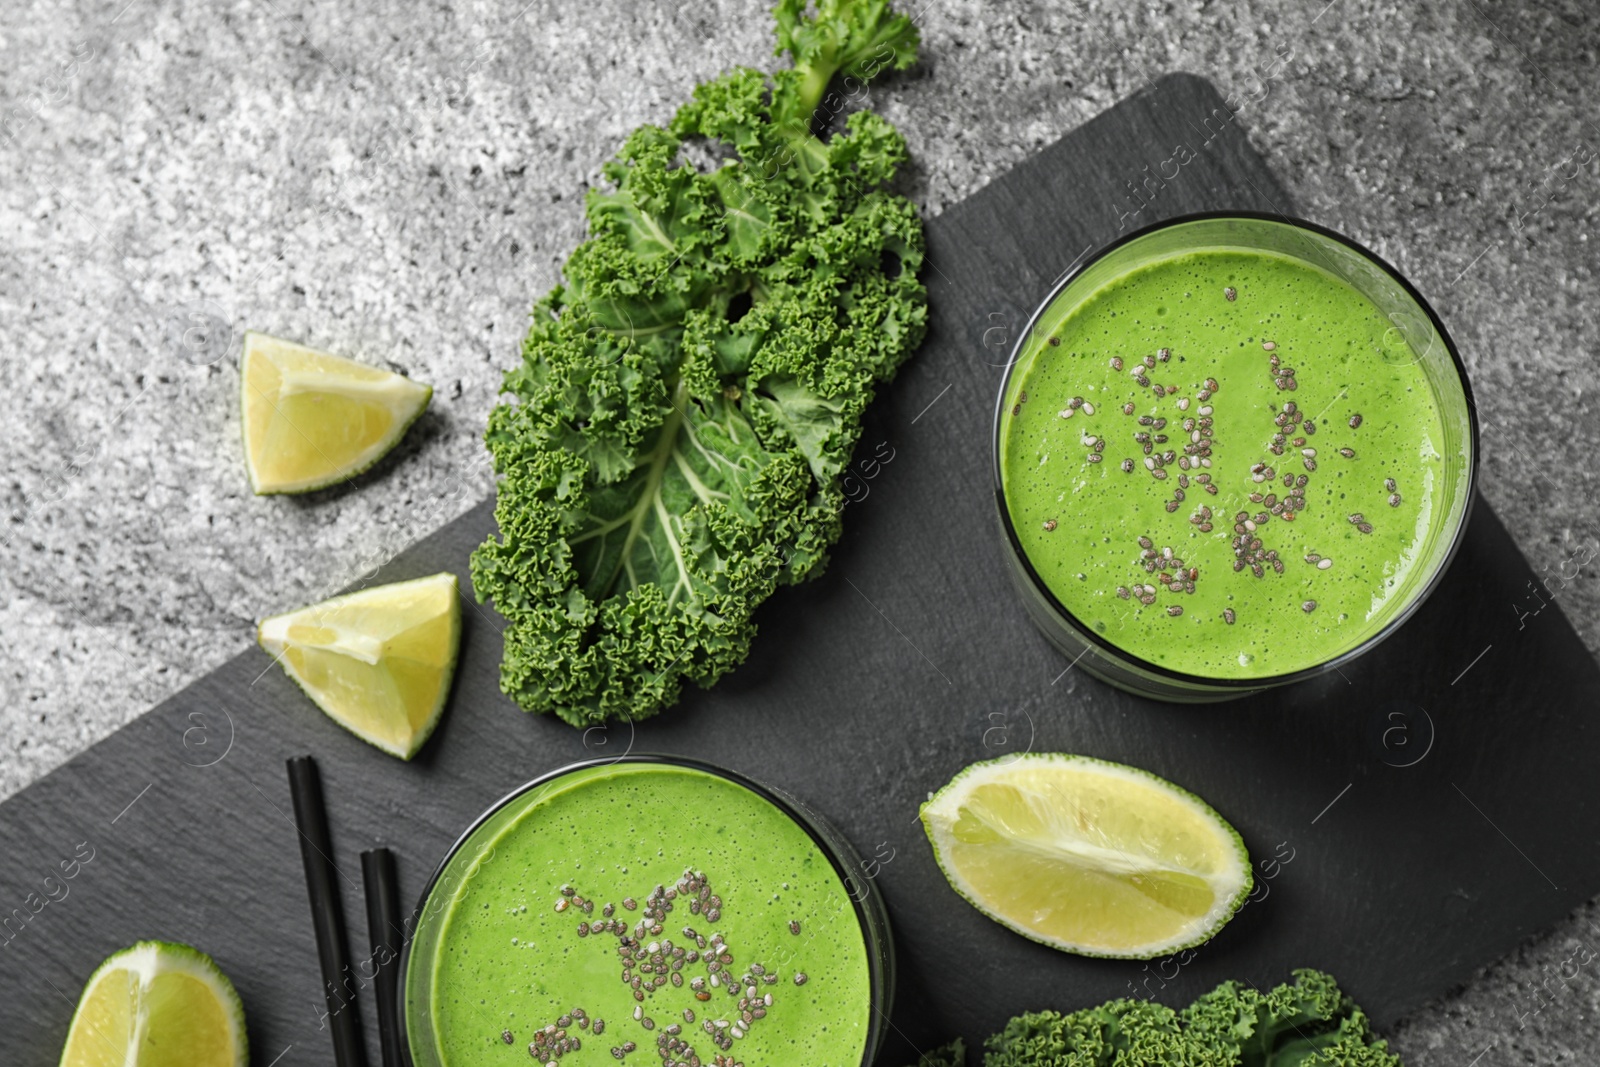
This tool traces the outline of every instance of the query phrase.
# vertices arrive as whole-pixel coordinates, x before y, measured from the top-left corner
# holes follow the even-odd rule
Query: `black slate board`
[[[243,994],[258,1066],[332,1062],[283,759],[310,750],[321,760],[356,956],[365,948],[357,852],[381,843],[399,850],[404,899],[412,901],[455,836],[486,806],[527,778],[577,758],[645,750],[695,755],[754,775],[807,799],[852,838],[886,897],[899,936],[901,985],[887,1067],[954,1033],[981,1038],[1020,1008],[1077,1007],[1145,987],[1176,1004],[1231,976],[1266,986],[1305,964],[1333,970],[1382,1024],[1437,995],[1600,890],[1600,806],[1590,781],[1600,755],[1600,673],[1557,608],[1530,597],[1532,573],[1494,514],[1481,503],[1449,580],[1398,636],[1342,675],[1222,706],[1179,707],[1133,699],[1072,670],[1027,623],[1004,573],[990,480],[990,410],[1010,337],[1062,270],[1128,225],[1200,209],[1288,210],[1289,202],[1206,81],[1175,75],[1146,88],[944,214],[929,226],[934,327],[928,343],[871,411],[862,456],[892,453],[847,511],[847,533],[825,578],[778,595],[761,613],[762,636],[744,668],[655,721],[587,733],[517,711],[496,690],[500,621],[489,609],[469,609],[459,681],[447,719],[415,764],[387,759],[326,721],[259,651],[243,654],[0,806],[0,917],[13,917],[0,943],[0,1061],[42,1063],[56,1057],[81,983],[104,955],[141,937],[187,940],[213,953]],[[1198,791],[1233,821],[1263,865],[1264,893],[1182,969],[1073,958],[1029,942],[987,921],[945,888],[915,818],[917,803],[968,762],[1028,748],[1086,753],[1140,765]],[[487,502],[393,560],[380,581],[455,569],[493,525]],[[1180,143],[1197,154],[1138,211],[1127,183],[1158,173]],[[44,878],[88,848],[94,855],[66,882]],[[363,1010],[375,1057],[375,1018],[368,995]]]

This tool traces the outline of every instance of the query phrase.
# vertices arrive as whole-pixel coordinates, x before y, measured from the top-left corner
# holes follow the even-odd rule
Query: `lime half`
[[[1028,937],[1068,952],[1103,957],[1152,958],[1206,942],[1238,909],[1253,885],[1248,854],[1238,833],[1200,798],[1146,771],[1084,756],[1042,753],[983,762],[968,767],[923,805],[920,814],[939,864],[953,888],[987,916]]]
[[[251,331],[245,337],[241,377],[241,407],[246,464],[255,494],[306,492],[344,481],[370,468],[395,445],[428,404],[433,388],[397,374]]]
[[[109,957],[90,977],[74,1013],[60,1067],[242,1067],[249,1062],[242,1004],[233,986],[209,956],[187,945],[147,940]]]
[[[362,590],[262,621],[257,639],[323,711],[353,733],[391,755],[408,760],[424,745],[443,713],[457,659],[461,627],[458,585],[455,574],[441,574]]]

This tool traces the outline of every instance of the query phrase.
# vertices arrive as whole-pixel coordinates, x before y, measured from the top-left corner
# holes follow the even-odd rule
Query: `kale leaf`
[[[590,233],[565,264],[564,281],[535,304],[520,364],[505,375],[502,401],[490,414],[485,438],[499,477],[495,515],[500,530],[473,553],[474,591],[507,618],[501,688],[526,710],[556,714],[576,726],[644,717],[677,700],[684,677],[706,687],[746,658],[755,632],[752,613],[776,588],[819,574],[842,527],[840,477],[859,438],[861,416],[876,390],[919,344],[926,326],[922,225],[914,205],[883,187],[907,157],[904,139],[870,111],[855,111],[838,127],[847,100],[878,73],[911,64],[919,38],[909,19],[872,0],[779,0],[778,45],[796,64],[769,76],[743,67],[701,86],[665,127],[639,127],[603,171],[610,188],[590,190],[585,204]],[[724,153],[715,166],[695,166],[690,147]]]
[[[1225,982],[1179,1011],[1148,1001],[1121,999],[1065,1014],[1052,1011],[1032,1012],[1017,1016],[984,1043],[983,1067],[1401,1067],[1401,1060],[1372,1032],[1367,1016],[1327,973],[1302,968],[1293,972],[1293,980],[1264,993],[1236,982]]]

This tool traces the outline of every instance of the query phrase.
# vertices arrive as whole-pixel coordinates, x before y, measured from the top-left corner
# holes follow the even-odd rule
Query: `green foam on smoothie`
[[[871,979],[865,938],[851,896],[832,863],[809,833],[770,801],[728,779],[694,769],[669,765],[624,763],[575,771],[512,801],[492,840],[469,841],[462,854],[478,857],[442,911],[441,929],[429,972],[429,1008],[440,1058],[446,1065],[527,1064],[536,1031],[569,1017],[562,1030],[581,1041],[581,1049],[539,1059],[572,1065],[612,1062],[610,1050],[632,1040],[638,1047],[625,1062],[658,1062],[657,1039],[673,1024],[705,1065],[723,1053],[752,1064],[809,1063],[854,1067],[862,1061],[871,1015]],[[720,968],[742,978],[756,963],[777,982],[756,978],[756,998],[774,998],[726,1054],[703,1028],[706,1021],[740,1024],[739,998],[722,982],[710,986],[707,959],[681,965],[682,985],[665,984],[638,1000],[624,980],[619,936],[607,930],[579,936],[579,923],[626,922],[630,937],[657,886],[675,887],[688,869],[701,873],[720,904],[716,918],[689,910],[696,893],[676,896],[659,933],[645,933],[642,942],[704,953],[682,930],[686,925],[708,940],[720,932],[734,961]],[[697,1000],[690,983],[697,977],[711,998]],[[634,965],[629,973],[648,982],[653,972]],[[633,1018],[636,1007],[655,1024],[651,1030]],[[593,1035],[594,1019],[604,1020],[604,1034]],[[575,1007],[592,1025],[577,1026]]]
[[[1119,648],[1169,670],[1210,678],[1267,678],[1309,668],[1361,645],[1413,600],[1427,576],[1416,566],[1447,510],[1437,503],[1444,476],[1444,430],[1437,402],[1418,360],[1379,309],[1347,283],[1298,260],[1251,250],[1215,249],[1169,256],[1116,277],[1078,304],[1046,309],[1009,380],[1000,430],[1001,474],[1007,511],[1026,558],[1049,591],[1084,626]],[[1236,572],[1240,512],[1249,513],[1244,569]],[[1299,416],[1288,429],[1274,422],[1290,402]],[[1141,386],[1133,371],[1147,356],[1155,359]],[[1210,508],[1210,531],[1200,529],[1201,508]],[[1285,475],[1307,479],[1303,488],[1283,483]],[[1103,441],[1097,462],[1087,437]],[[1208,467],[1193,452],[1209,444]],[[1142,603],[1140,592],[1154,586],[1153,603]],[[1304,499],[1298,510],[1280,507],[1287,499]],[[1218,492],[1206,492],[1200,474],[1208,475]],[[1202,399],[1207,378],[1218,388]]]

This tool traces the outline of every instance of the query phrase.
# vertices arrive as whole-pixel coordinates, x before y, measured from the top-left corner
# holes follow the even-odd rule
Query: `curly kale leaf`
[[[587,195],[588,239],[570,255],[561,284],[536,304],[519,366],[508,372],[485,436],[500,480],[495,514],[500,530],[472,555],[473,587],[507,618],[501,687],[528,711],[553,712],[576,725],[646,717],[678,699],[683,678],[708,686],[745,659],[754,635],[753,612],[776,588],[818,574],[841,530],[841,474],[859,437],[861,416],[875,391],[918,345],[926,327],[922,226],[913,204],[882,189],[907,156],[903,138],[878,115],[857,111],[826,141],[811,129],[830,78],[842,69],[862,78],[912,62],[915,28],[875,0],[827,0],[808,19],[803,4],[782,0],[778,9],[781,46],[798,64],[770,77],[742,68],[700,87],[666,127],[640,127],[603,171],[610,186]],[[732,156],[708,172],[685,162],[685,140],[723,144]]]
[[[1208,1047],[1236,1049],[1239,1067],[1398,1067],[1399,1059],[1372,1033],[1367,1016],[1337,985],[1331,975],[1303,968],[1294,972],[1294,981],[1263,993],[1231,981],[1224,983],[1186,1007],[1181,1015],[1191,1037]]]
[[[958,1038],[949,1043],[921,1053],[914,1067],[966,1067],[966,1050],[964,1041]]]
[[[779,34],[778,54],[789,53],[801,75],[786,114],[780,104],[779,122],[809,123],[835,74],[842,72],[863,82],[883,69],[904,70],[914,63],[920,37],[910,17],[889,12],[887,0],[790,0],[779,0],[775,11]]]
[[[1086,1010],[1064,1015],[1053,1012],[1030,1013],[1012,1019],[1003,1031],[986,1041],[985,1067],[1131,1067],[1136,1064],[1166,1067],[1230,1067],[1229,1060],[1211,1057],[1190,1043],[1179,1027],[1177,1015],[1169,1008],[1149,1002],[1119,1000]]]
[[[1224,982],[1179,1012],[1151,1002],[1122,999],[1066,1014],[1046,1010],[1019,1015],[985,1042],[984,1067],[1401,1067],[1400,1061],[1371,1030],[1366,1016],[1326,973],[1298,969],[1292,982],[1263,993],[1236,982]]]

